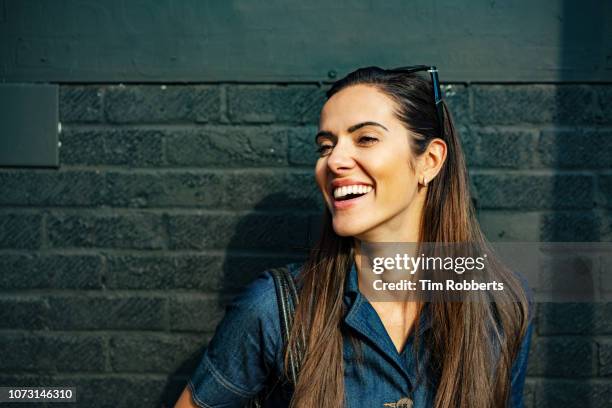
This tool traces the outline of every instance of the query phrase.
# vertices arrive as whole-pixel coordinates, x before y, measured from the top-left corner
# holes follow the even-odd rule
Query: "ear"
[[[424,177],[425,185],[430,183],[429,182],[437,176],[447,156],[447,145],[441,138],[434,138],[429,144],[426,150],[419,158],[419,179]]]

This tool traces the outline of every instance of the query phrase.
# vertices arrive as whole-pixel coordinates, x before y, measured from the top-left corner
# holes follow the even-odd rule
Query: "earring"
[[[424,175],[421,175],[419,178],[419,183],[424,186],[426,186],[427,182],[427,181]]]

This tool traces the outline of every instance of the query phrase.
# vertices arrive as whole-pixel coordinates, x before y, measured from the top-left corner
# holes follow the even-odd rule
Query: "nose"
[[[330,170],[335,173],[340,173],[344,170],[350,169],[354,166],[355,162],[354,157],[354,152],[352,148],[349,143],[343,143],[338,141],[336,145],[333,147],[332,151],[328,157],[327,165]]]

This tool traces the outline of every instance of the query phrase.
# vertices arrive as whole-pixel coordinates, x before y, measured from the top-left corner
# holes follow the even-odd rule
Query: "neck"
[[[404,255],[410,258],[415,258],[417,254],[417,243],[366,243],[354,237],[354,257],[355,267],[357,271],[359,288],[361,293],[371,301],[380,301],[405,302],[412,298],[411,292],[402,290],[374,290],[376,281],[381,281],[376,284],[377,288],[389,283],[398,284],[407,280],[416,280],[416,275],[411,275],[409,271],[401,269],[386,269],[380,274],[374,273],[373,268],[373,260],[376,258],[391,258],[395,259],[398,255],[403,259]]]

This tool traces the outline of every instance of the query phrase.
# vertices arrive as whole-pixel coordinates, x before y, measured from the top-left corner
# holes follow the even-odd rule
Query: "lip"
[[[372,190],[358,197],[347,200],[338,201],[332,196],[332,200],[334,209],[339,210],[346,209],[354,206],[358,204],[365,199],[370,196],[370,195],[374,190],[373,188]]]
[[[371,186],[371,183],[363,182],[358,180],[347,178],[342,178],[338,179],[334,179],[330,184],[330,186],[332,190],[338,187],[346,186],[351,185],[366,185]]]
[[[374,190],[373,184],[349,178],[342,178],[340,179],[334,179],[330,184],[329,192],[333,203],[334,209],[345,209],[353,206],[357,204],[362,200],[369,196]],[[336,200],[333,193],[336,188],[349,185],[364,185],[372,187],[371,191],[358,197],[347,200],[340,201]]]

